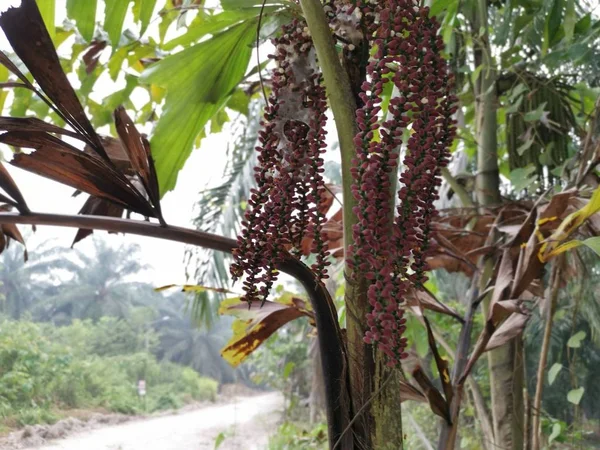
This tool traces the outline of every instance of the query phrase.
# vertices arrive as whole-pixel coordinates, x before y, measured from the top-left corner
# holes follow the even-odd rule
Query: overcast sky
[[[198,197],[198,192],[210,185],[214,185],[220,182],[228,136],[225,132],[216,135],[212,135],[202,141],[202,148],[194,151],[179,176],[175,190],[166,194],[161,202],[165,219],[169,224],[190,227],[191,223],[193,206]],[[140,281],[147,281],[157,286],[173,283],[181,283],[185,281],[184,264],[183,264],[185,245],[162,240],[129,235],[109,235],[103,232],[94,232],[116,246],[124,242],[138,243],[141,247],[143,260],[153,268],[140,275]],[[83,195],[72,199],[73,189],[11,166],[7,165],[30,207],[33,211],[40,212],[71,214],[77,213],[87,196]],[[35,248],[38,244],[55,238],[57,245],[69,247],[77,230],[57,227],[38,227],[38,231],[28,239],[28,247]],[[115,85],[108,78],[97,81],[92,96],[99,100],[123,86]],[[65,0],[57,0],[57,11],[56,22],[60,25],[65,17]],[[90,237],[76,245],[79,250],[88,251],[93,247]],[[0,30],[0,49],[10,48]],[[103,14],[103,2],[98,2],[97,22]],[[9,3],[20,4],[19,0],[2,0],[2,11]],[[176,32],[173,26],[169,33],[174,36]],[[7,113],[6,106],[10,104],[10,95],[3,114]],[[22,227],[23,232],[27,232],[28,227]],[[126,23],[124,29],[132,25]],[[153,33],[151,26],[148,33]],[[153,25],[157,28],[156,21]]]

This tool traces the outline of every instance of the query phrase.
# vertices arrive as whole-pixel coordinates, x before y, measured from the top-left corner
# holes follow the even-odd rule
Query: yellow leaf
[[[291,321],[303,316],[314,319],[314,315],[306,307],[308,303],[303,300],[286,293],[275,301],[267,301],[261,306],[261,301],[256,301],[249,304],[239,298],[227,299],[222,302],[219,309],[219,314],[231,315],[237,318],[232,325],[233,335],[221,352],[222,357],[234,367],[238,365],[268,338],[282,326]]]
[[[167,90],[155,84],[151,84],[150,87],[150,92],[152,101],[156,103],[160,103],[164,97]]]
[[[548,261],[551,257],[561,253],[578,245],[568,247],[557,253],[555,253],[558,248],[561,244],[566,239],[590,217],[594,214],[600,211],[600,185],[593,193],[588,203],[582,208],[568,215],[557,228],[545,241],[541,247],[538,255],[540,260],[544,262]]]
[[[546,223],[557,220],[559,218],[555,216],[552,217],[546,218],[538,220],[537,222],[538,226],[540,226]]]
[[[233,293],[227,289],[219,288],[215,288],[199,285],[184,285],[170,284],[153,289],[157,292],[165,291],[166,290],[177,287],[181,289],[181,292],[194,292],[198,293],[208,291],[216,292],[221,293]]]
[[[249,335],[249,328],[251,324],[252,320],[242,320],[238,319],[233,322],[232,327],[233,335],[221,352],[221,355],[231,366],[236,367],[256,349],[263,341],[256,338],[250,339],[246,339]],[[258,334],[261,330],[265,328],[264,325],[258,324],[251,330]]]
[[[443,377],[445,383],[449,383],[450,381],[450,379],[449,374],[447,369],[444,369],[442,373]]]
[[[564,252],[569,250],[580,246],[583,245],[583,242],[578,240],[573,240],[562,244],[555,248],[546,255],[545,254],[544,260],[546,261],[553,257],[554,257]]]

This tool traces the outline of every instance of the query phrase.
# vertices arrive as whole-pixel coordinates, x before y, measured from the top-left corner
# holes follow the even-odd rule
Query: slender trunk
[[[451,378],[452,384],[454,388],[454,395],[450,404],[451,426],[445,420],[441,422],[441,430],[438,445],[438,450],[454,450],[458,431],[460,409],[464,392],[464,386],[457,383],[462,374],[467,362],[471,339],[471,334],[473,325],[473,321],[479,295],[479,290],[478,288],[480,276],[478,271],[473,276],[468,303],[468,308],[465,318],[465,322],[461,330],[457,346],[457,351],[454,360]]]
[[[549,290],[548,303],[546,310],[545,325],[541,350],[537,371],[537,384],[532,409],[532,450],[540,450],[540,416],[544,384],[544,373],[546,369],[554,316],[558,295],[560,279],[558,261],[555,261],[553,268]]]
[[[478,143],[476,188],[478,201],[481,207],[497,204],[501,202],[499,183],[497,134],[497,116],[498,101],[495,86],[497,74],[487,31],[489,26],[487,0],[478,0],[473,16],[474,55],[477,66],[482,66],[476,89],[477,127],[477,139]],[[523,361],[519,342],[513,340],[503,346],[488,352],[488,364],[490,377],[495,443],[507,449],[518,450],[523,449]],[[485,284],[488,280],[482,280]],[[484,307],[484,313],[488,312]]]
[[[477,418],[481,429],[481,437],[483,444],[483,448],[486,450],[493,450],[494,443],[493,428],[491,418],[484,399],[481,389],[476,381],[470,373],[467,378],[467,385],[473,399],[473,405],[475,409]],[[454,351],[456,350],[445,340],[443,336],[437,333],[434,328],[433,332],[437,343],[438,342],[452,358],[455,358]],[[446,433],[443,429],[449,427],[444,420],[442,423],[442,429],[441,434]]]

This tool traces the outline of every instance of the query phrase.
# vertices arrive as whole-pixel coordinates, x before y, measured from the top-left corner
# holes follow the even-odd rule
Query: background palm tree
[[[0,257],[0,312],[9,317],[16,320],[20,319],[26,311],[32,311],[36,306],[41,304],[55,288],[58,282],[57,275],[58,270],[69,270],[72,266],[69,256],[73,251],[55,246],[48,242],[28,252],[28,262],[24,258],[23,247],[15,241],[9,248],[4,251]]]
[[[231,334],[231,319],[225,316],[208,327],[199,327],[196,321],[192,318],[189,306],[190,300],[184,293],[176,293],[163,300],[159,306],[159,317],[169,317],[169,319],[158,322],[157,327],[160,337],[159,346],[157,352],[157,357],[191,367],[203,375],[212,377],[222,383],[230,383],[236,381],[248,382],[247,370],[243,369],[234,370],[220,355],[220,349],[225,346]]]
[[[138,274],[148,267],[140,262],[139,245],[123,244],[117,247],[112,247],[106,240],[94,238],[94,250],[92,254],[77,253],[70,267],[71,278],[55,289],[52,297],[48,299],[43,316],[47,320],[52,320],[58,324],[68,323],[75,318],[97,320],[102,316],[125,317],[130,307],[138,305],[143,306],[145,298],[154,295],[151,286],[145,283],[132,281],[132,277]]]

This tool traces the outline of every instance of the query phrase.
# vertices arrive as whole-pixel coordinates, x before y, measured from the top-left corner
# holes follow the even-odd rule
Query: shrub
[[[303,450],[308,448],[313,449],[326,449],[328,441],[327,436],[327,429],[324,423],[318,424],[312,428],[291,422],[284,422],[278,429],[276,434],[270,437],[268,450]]]
[[[61,418],[57,414],[45,408],[28,408],[23,410],[19,410],[16,415],[15,419],[18,425],[22,426],[40,424],[53,424]]]
[[[57,419],[51,411],[51,404],[59,409],[100,407],[123,414],[137,414],[141,412],[178,408],[191,401],[215,401],[218,383],[214,380],[200,376],[195,370],[170,362],[158,362],[153,354],[136,351],[136,346],[131,346],[127,354],[114,354],[119,347],[117,342],[108,338],[102,340],[111,343],[111,351],[102,352],[90,346],[91,336],[110,333],[111,320],[102,320],[96,325],[88,321],[80,322],[58,329],[45,325],[29,322],[0,321],[0,416],[6,424],[26,425],[40,423],[51,423]],[[145,379],[147,386],[147,398],[143,401],[138,397],[137,384],[140,379]],[[122,351],[126,351],[127,346],[121,346]],[[70,339],[74,340],[72,347],[69,343]]]

